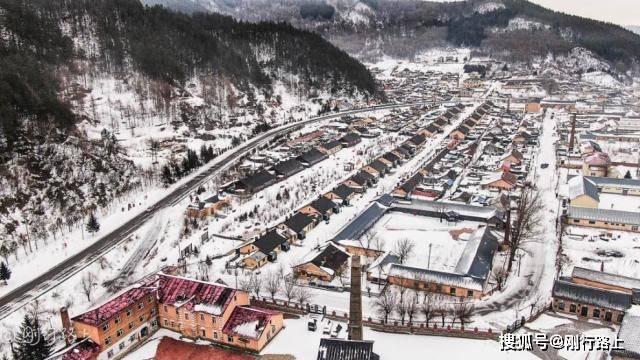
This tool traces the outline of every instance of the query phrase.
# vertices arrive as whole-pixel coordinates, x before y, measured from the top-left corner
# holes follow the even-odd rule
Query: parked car
[[[309,331],[313,331],[315,332],[317,328],[317,319],[313,318],[315,319],[311,319],[308,323],[308,327],[307,325]]]
[[[343,327],[339,324],[338,324],[331,333],[331,337],[333,338],[337,338],[342,328]]]
[[[541,166],[542,169],[544,169],[548,168],[549,164],[547,163],[542,163]]]
[[[332,328],[332,326],[330,322],[323,327],[323,334],[327,335],[331,334]]]

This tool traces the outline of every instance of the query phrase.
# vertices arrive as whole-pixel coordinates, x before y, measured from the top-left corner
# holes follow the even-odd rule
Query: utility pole
[[[427,269],[430,270],[430,259],[431,255],[432,243],[430,243],[429,246],[428,260],[428,264]]]
[[[520,272],[522,259],[524,255],[523,251],[522,253],[521,251],[518,256],[519,256],[518,267],[518,277],[520,277]]]

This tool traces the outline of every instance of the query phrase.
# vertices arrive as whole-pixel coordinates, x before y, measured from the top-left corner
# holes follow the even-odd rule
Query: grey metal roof
[[[469,239],[457,264],[454,271],[457,273],[464,274],[480,279],[485,280],[492,268],[494,254],[498,247],[498,242],[496,238],[486,226],[475,231]]]
[[[322,338],[320,341],[317,360],[379,360],[378,355],[373,352],[373,341],[361,341],[338,339]]]
[[[484,281],[470,276],[449,272],[445,272],[426,269],[402,265],[400,264],[392,264],[389,272],[389,276],[395,276],[407,279],[413,279],[415,278],[427,282],[452,286],[482,291],[484,286]]]
[[[480,218],[488,219],[495,217],[502,218],[502,213],[497,209],[493,207],[486,207],[470,205],[458,203],[451,203],[447,202],[412,199],[410,204],[403,202],[394,204],[394,208],[403,208],[421,210],[440,212],[446,212],[453,211],[459,214],[469,215]]]
[[[623,341],[621,350],[612,350],[610,355],[627,358],[636,359],[640,359],[640,306],[634,306],[631,310],[626,313],[618,333],[618,338]]]
[[[333,239],[333,241],[338,242],[342,240],[356,240],[377,222],[384,214],[388,209],[377,202],[373,202],[368,208],[344,227]]]
[[[561,280],[556,280],[553,289],[553,297],[560,298],[594,306],[617,310],[624,311],[631,306],[632,295],[616,291],[607,290],[573,283]]]
[[[629,289],[640,289],[640,279],[618,275],[589,269],[580,267],[574,267],[571,277],[591,280],[605,284],[623,287]]]
[[[610,187],[631,188],[636,189],[640,189],[640,180],[632,179],[618,178],[596,177],[588,176],[587,179],[593,182],[596,186],[600,187],[605,186]]]
[[[580,176],[576,176],[568,180],[569,194],[570,201],[580,196],[584,195],[588,196],[597,201],[599,201],[599,196],[597,186],[590,180],[584,177]]]
[[[581,219],[595,221],[600,221],[612,223],[619,223],[633,225],[640,225],[640,213],[618,210],[600,209],[586,208],[582,207],[568,206],[567,211],[567,216],[570,218]]]

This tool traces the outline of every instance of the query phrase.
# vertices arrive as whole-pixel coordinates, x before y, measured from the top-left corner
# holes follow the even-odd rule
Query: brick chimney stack
[[[63,328],[65,340],[66,345],[70,345],[71,343],[73,328],[69,315],[68,310],[66,307],[61,307],[60,312],[61,320]]]
[[[362,315],[361,281],[362,273],[361,269],[360,256],[354,255],[351,259],[351,275],[350,298],[350,306],[348,330],[349,340],[363,340]]]
[[[571,125],[569,137],[569,152],[572,152],[574,148],[575,136],[576,117],[576,113],[572,113],[571,116]]]

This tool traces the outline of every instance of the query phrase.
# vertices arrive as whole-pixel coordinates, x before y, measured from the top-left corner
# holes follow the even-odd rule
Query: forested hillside
[[[378,95],[373,77],[364,66],[316,34],[281,23],[243,23],[219,14],[184,14],[161,7],[146,7],[136,0],[0,0],[0,225],[0,249],[4,255],[22,245],[27,253],[33,243],[81,225],[90,212],[125,211],[127,196],[158,180],[158,153],[164,153],[169,161],[179,164],[191,138],[197,136],[217,144],[216,135],[198,133],[204,129],[225,131],[233,126],[239,134],[230,142],[235,144],[271,122],[286,120],[279,107],[289,106],[287,116],[294,114],[293,106],[310,98],[319,105],[334,97],[367,99]],[[221,138],[219,142],[229,145],[230,140]],[[286,104],[283,96],[293,97]],[[240,115],[245,123],[236,123]]]
[[[366,60],[374,60],[383,55],[410,57],[422,50],[439,46],[466,46],[477,47],[514,60],[530,59],[534,56],[558,55],[568,53],[573,47],[584,47],[621,69],[637,69],[640,62],[640,36],[619,26],[552,11],[525,0],[474,0],[450,2],[434,2],[414,0],[309,0],[305,1],[283,0],[188,0],[180,3],[193,5],[193,9],[223,12],[244,20],[255,21],[262,19],[280,20],[288,18],[295,26],[316,31],[343,49]],[[173,6],[171,0],[144,0]]]

